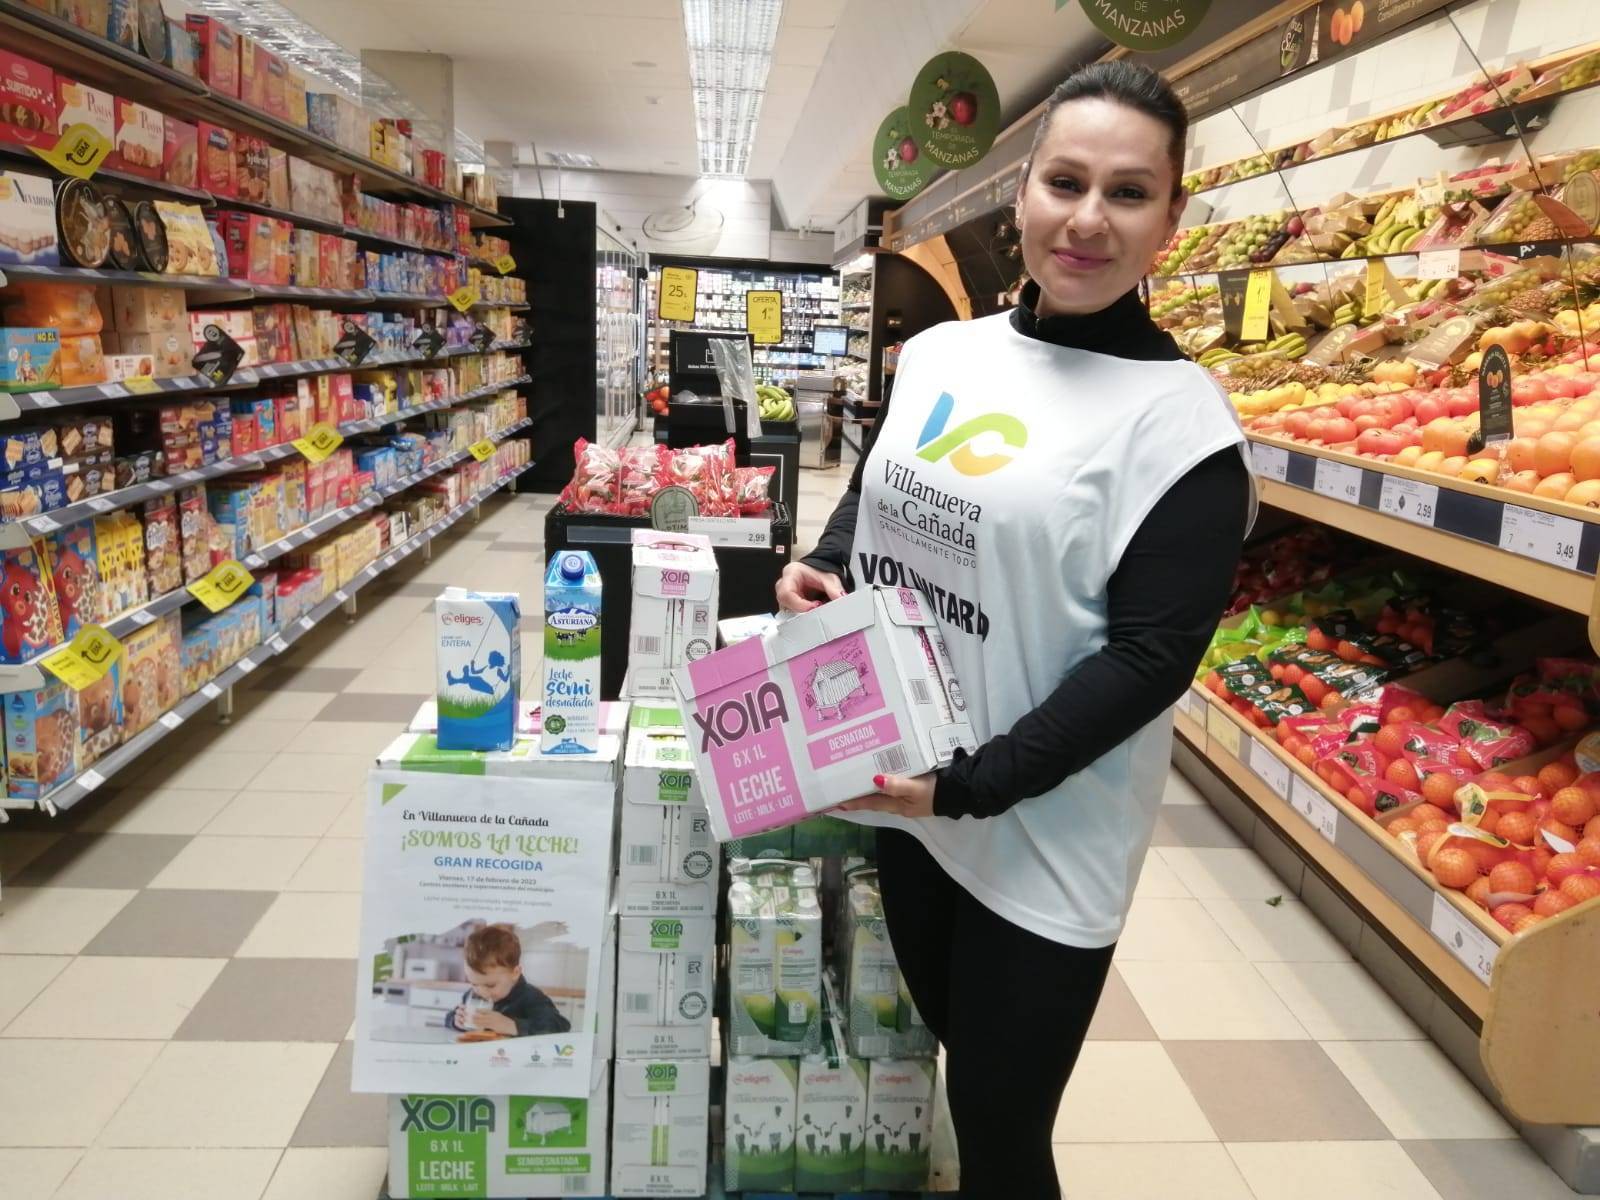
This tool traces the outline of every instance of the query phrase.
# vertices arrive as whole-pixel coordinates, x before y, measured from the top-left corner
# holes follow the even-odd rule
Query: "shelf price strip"
[[[1304,780],[1297,777],[1292,780],[1287,799],[1291,807],[1302,816],[1330,843],[1336,844],[1339,821],[1338,811],[1330,801]]]
[[[1434,892],[1429,922],[1430,933],[1439,941],[1486,986],[1490,984],[1493,964],[1499,949],[1492,938],[1455,907],[1442,893]]]

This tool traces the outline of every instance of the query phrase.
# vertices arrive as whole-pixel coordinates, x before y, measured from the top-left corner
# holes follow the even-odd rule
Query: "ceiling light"
[[[563,151],[545,151],[544,156],[548,164],[564,168],[596,168],[599,164],[595,158],[587,154]]]
[[[783,0],[682,0],[702,176],[743,178],[746,174],[781,15]]]

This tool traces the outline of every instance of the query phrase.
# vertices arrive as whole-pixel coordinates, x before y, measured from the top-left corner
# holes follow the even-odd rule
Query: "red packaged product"
[[[1415,691],[1398,684],[1386,684],[1379,697],[1380,718],[1386,723],[1392,710],[1401,707],[1408,708],[1413,713],[1420,713],[1432,707],[1432,701]]]
[[[0,138],[30,145],[52,147],[57,139],[57,106],[54,74],[48,67],[5,50],[0,50]]]
[[[734,467],[733,478],[737,506],[741,515],[759,515],[770,509],[769,486],[776,467],[768,466],[758,468]]]
[[[211,568],[211,518],[208,510],[204,485],[179,491],[177,503],[182,566],[185,584],[192,583],[205,575]]]
[[[248,106],[261,111],[266,111],[266,93],[267,89],[266,66],[267,53],[260,43],[241,33],[238,37],[239,80],[239,99]]]
[[[732,481],[734,462],[732,438],[720,445],[705,445],[666,451],[663,455],[663,486],[682,486],[693,494],[699,508],[699,515],[714,516],[735,515]]]
[[[290,118],[288,103],[288,67],[282,59],[262,48],[261,52],[265,59],[265,73],[266,81],[265,108],[270,115],[286,121]]]
[[[1401,722],[1399,727],[1403,741],[1403,753],[1420,767],[1421,762],[1459,762],[1458,755],[1462,745],[1461,740],[1454,735],[1418,722]]]
[[[575,474],[561,494],[561,501],[569,510],[590,513],[611,512],[619,499],[620,460],[617,452],[601,445],[591,443],[586,439],[580,437],[574,444]]]
[[[1439,723],[1441,729],[1458,737],[1463,744],[1462,751],[1469,755],[1481,770],[1489,770],[1532,753],[1536,748],[1536,742],[1531,733],[1517,725],[1491,719],[1482,701],[1468,701],[1451,705]]]
[[[162,113],[119,96],[116,100],[116,121],[115,150],[107,162],[115,169],[153,179],[161,179],[165,148],[165,121]]]
[[[234,134],[232,130],[206,122],[197,124],[197,137],[199,149],[199,187],[219,197],[230,198],[236,196]]]
[[[619,451],[619,480],[616,510],[620,515],[631,516],[646,515],[662,484],[663,453],[659,447],[653,444],[646,447],[625,447]]]
[[[285,442],[291,442],[305,435],[305,426],[297,394],[280,394],[274,398],[276,419],[281,438]]]
[[[189,188],[198,188],[199,172],[199,147],[197,126],[163,115],[163,136],[162,177],[166,182]]]
[[[171,496],[146,502],[140,514],[144,532],[146,569],[151,595],[159,595],[175,590],[183,585],[183,567],[181,557],[181,540],[177,508]]]
[[[234,176],[235,194],[239,199],[256,204],[267,204],[270,192],[269,173],[271,167],[268,146],[262,139],[238,132],[234,136]]]
[[[329,377],[332,400],[332,408],[333,416],[331,422],[336,424],[360,419],[364,416],[354,394],[352,377],[347,374],[336,374]]]
[[[235,98],[240,96],[239,77],[239,37],[233,30],[215,18],[194,14],[185,14],[185,27],[196,35],[199,45],[199,77],[214,91]]]
[[[252,453],[261,448],[257,423],[254,415],[235,412],[232,416],[232,453],[236,456]]]

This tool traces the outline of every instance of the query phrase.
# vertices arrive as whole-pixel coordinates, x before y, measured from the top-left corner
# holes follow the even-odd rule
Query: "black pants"
[[[924,1020],[946,1049],[948,1098],[959,1148],[962,1200],[1058,1200],[1060,1193],[1052,1151],[1052,1129],[1062,1095],[1078,1056],[1111,964],[1114,947],[1083,949],[1062,945],[1026,931],[990,911],[951,879],[911,834],[880,828],[877,839],[881,889],[890,938],[902,974]]]

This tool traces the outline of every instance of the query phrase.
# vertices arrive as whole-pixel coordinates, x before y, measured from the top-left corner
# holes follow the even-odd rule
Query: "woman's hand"
[[[933,816],[933,799],[937,775],[930,773],[914,777],[890,776],[874,776],[874,783],[879,789],[878,793],[843,803],[836,808],[841,811],[878,811],[909,818],[925,818]]]
[[[841,580],[837,574],[820,570],[800,562],[791,562],[784,568],[776,587],[776,599],[780,609],[793,612],[807,612],[825,602],[843,597],[846,593]]]

